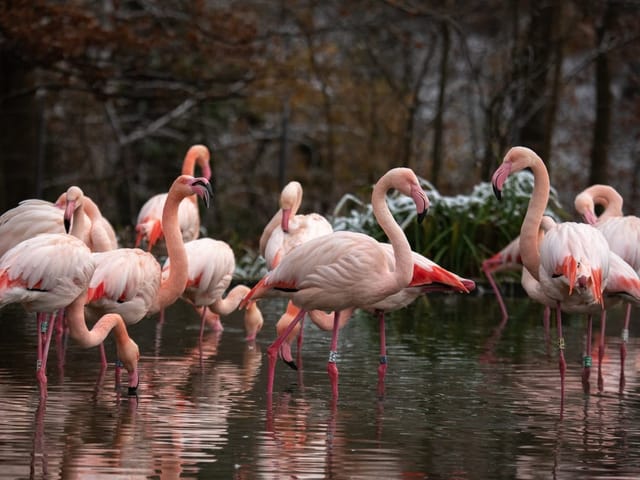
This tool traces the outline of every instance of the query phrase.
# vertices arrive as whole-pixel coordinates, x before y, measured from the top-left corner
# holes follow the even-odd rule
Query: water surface
[[[340,398],[332,401],[326,370],[330,334],[307,324],[299,371],[278,363],[273,398],[266,397],[267,347],[273,339],[274,325],[284,306],[280,299],[261,303],[266,325],[255,343],[245,343],[240,314],[223,319],[225,330],[218,334],[209,331],[200,347],[197,315],[181,302],[166,311],[164,324],[150,317],[129,329],[141,350],[141,386],[137,397],[126,396],[126,374],[117,386],[112,363],[101,376],[98,349],[82,350],[72,341],[52,343],[48,372],[49,384],[47,402],[40,402],[35,376],[35,318],[12,306],[0,311],[0,387],[2,391],[0,435],[0,478],[115,478],[260,478],[527,479],[640,478],[640,399],[637,372],[640,360],[640,344],[631,329],[624,391],[619,393],[619,338],[622,309],[609,313],[604,364],[604,391],[598,392],[594,367],[589,394],[584,394],[581,373],[585,320],[579,316],[566,316],[564,324],[568,367],[566,398],[561,418],[555,330],[550,345],[545,342],[541,308],[524,298],[509,298],[510,321],[501,327],[498,308],[492,296],[431,296],[387,317],[388,370],[383,396],[376,391],[379,342],[377,322],[370,314],[358,313],[341,332],[339,344]],[[112,340],[105,343],[110,361],[116,357]]]

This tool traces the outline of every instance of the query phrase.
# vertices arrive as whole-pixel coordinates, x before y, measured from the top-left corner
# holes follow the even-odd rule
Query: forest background
[[[80,185],[118,230],[123,246],[131,246],[137,211],[148,197],[166,190],[179,172],[184,155],[191,144],[202,143],[211,149],[215,196],[212,209],[202,213],[206,234],[229,242],[237,253],[255,251],[263,227],[276,210],[280,189],[288,180],[299,180],[305,188],[301,213],[315,211],[329,215],[346,193],[366,201],[375,180],[392,166],[410,166],[444,197],[464,198],[488,180],[510,145],[529,145],[546,161],[559,202],[571,216],[574,195],[592,183],[610,183],[625,197],[625,214],[638,213],[640,190],[640,3],[633,1],[476,1],[358,0],[244,1],[4,0],[0,7],[0,212],[27,198],[54,200],[71,184]],[[420,250],[461,274],[477,275],[480,259],[505,245],[519,230],[518,220],[500,224],[502,206],[487,198],[487,208],[453,221],[453,215],[427,219],[426,234],[437,241],[422,241]],[[466,241],[456,243],[462,231]]]

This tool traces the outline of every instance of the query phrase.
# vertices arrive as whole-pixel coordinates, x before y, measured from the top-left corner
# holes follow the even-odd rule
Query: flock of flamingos
[[[0,216],[0,306],[16,303],[37,314],[37,377],[42,397],[46,397],[46,366],[52,333],[65,331],[83,347],[99,346],[113,330],[120,365],[127,370],[129,395],[137,393],[139,349],[126,327],[163,310],[180,298],[192,304],[201,316],[201,341],[204,328],[221,329],[220,317],[243,308],[247,339],[254,339],[264,322],[256,301],[267,296],[288,297],[288,307],[276,324],[277,338],[269,347],[268,393],[272,392],[277,357],[295,368],[290,345],[296,338],[301,349],[303,320],[308,316],[318,327],[333,332],[327,368],[334,400],[338,395],[337,347],[339,330],[357,308],[376,313],[380,324],[379,390],[383,388],[386,369],[384,313],[404,307],[421,295],[431,292],[470,293],[476,285],[413,251],[403,231],[393,217],[386,202],[386,193],[394,188],[413,200],[420,222],[431,205],[414,172],[407,168],[392,168],[374,185],[371,201],[375,218],[389,240],[385,244],[359,232],[336,231],[321,214],[297,214],[302,198],[302,185],[292,180],[281,192],[279,210],[265,227],[258,246],[269,271],[253,288],[240,284],[229,290],[235,269],[235,256],[227,242],[200,237],[199,197],[207,207],[211,196],[209,150],[204,145],[192,145],[185,157],[181,173],[166,193],[155,195],[142,206],[137,219],[135,248],[120,247],[114,230],[95,203],[76,186],[71,186],[54,203],[36,199],[25,200]],[[621,390],[624,386],[624,367],[631,303],[640,301],[640,218],[622,214],[622,197],[610,186],[595,185],[576,196],[575,207],[587,223],[565,222],[557,224],[545,214],[551,182],[544,163],[536,153],[526,147],[512,147],[491,179],[498,199],[508,176],[527,168],[534,173],[534,186],[519,238],[482,264],[495,293],[505,320],[509,316],[492,274],[504,268],[522,268],[522,284],[529,297],[545,306],[544,322],[547,334],[551,309],[556,310],[562,399],[564,395],[565,364],[561,312],[584,313],[588,319],[588,332],[582,382],[588,385],[591,362],[591,317],[599,313],[604,330],[607,308],[619,302],[627,302],[621,350]],[[163,266],[156,258],[159,250],[167,255]],[[605,210],[596,217],[596,204]],[[197,166],[203,176],[193,177]],[[600,365],[604,348],[599,345]],[[107,361],[102,347],[103,367]]]

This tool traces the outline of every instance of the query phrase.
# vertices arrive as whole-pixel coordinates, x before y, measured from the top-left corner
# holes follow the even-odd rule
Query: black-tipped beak
[[[417,215],[417,221],[419,224],[422,223],[422,222],[427,215],[428,213],[428,208],[424,210]]]
[[[285,364],[286,364],[292,369],[297,371],[299,369],[294,361],[287,361],[283,360]]]
[[[70,233],[71,223],[70,219],[66,218],[65,217],[63,221],[64,225],[65,231],[68,235],[69,231]]]
[[[201,180],[196,180],[193,185],[199,185],[203,187],[204,187],[204,192],[202,196],[204,203],[207,208],[210,206],[210,202],[211,198],[213,195],[213,190],[210,182]]]
[[[138,386],[134,386],[136,387],[128,387],[128,393],[127,391],[128,396],[137,396],[137,392]]]
[[[495,184],[492,184],[494,194],[498,201],[501,201],[502,199],[502,194],[501,190],[498,189]]]

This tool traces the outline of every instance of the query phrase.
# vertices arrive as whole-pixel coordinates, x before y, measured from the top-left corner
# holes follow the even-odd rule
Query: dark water
[[[307,324],[300,372],[278,363],[273,399],[266,398],[266,348],[273,339],[273,325],[283,306],[281,300],[262,303],[266,324],[254,345],[245,343],[240,316],[224,318],[225,330],[220,334],[208,333],[201,350],[198,345],[198,320],[190,308],[180,303],[167,310],[165,323],[159,329],[155,318],[146,319],[129,330],[141,349],[141,386],[138,398],[126,396],[126,386],[116,388],[112,364],[100,378],[98,349],[82,350],[70,340],[62,362],[63,345],[52,343],[48,373],[49,382],[47,403],[40,403],[35,377],[35,318],[12,306],[0,312],[0,387],[2,391],[0,435],[0,478],[219,478],[252,479],[256,478],[525,479],[640,478],[640,400],[637,370],[640,365],[640,346],[632,325],[624,393],[618,394],[621,309],[610,312],[604,366],[604,392],[598,393],[593,368],[591,394],[584,394],[580,379],[585,320],[580,316],[566,317],[567,391],[562,420],[555,341],[545,344],[541,308],[520,297],[507,301],[513,318],[500,331],[499,313],[492,296],[436,296],[387,317],[387,337],[389,361],[384,397],[377,395],[378,334],[376,321],[369,314],[359,314],[342,330],[339,343],[340,399],[332,403],[326,368],[330,335]],[[108,358],[114,359],[114,344],[107,342]]]

